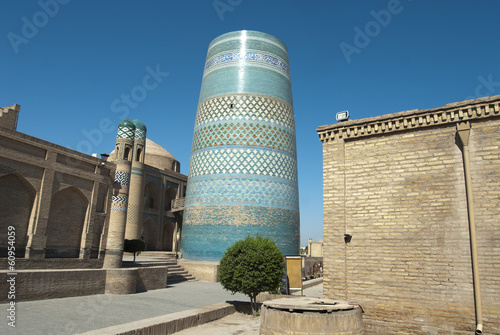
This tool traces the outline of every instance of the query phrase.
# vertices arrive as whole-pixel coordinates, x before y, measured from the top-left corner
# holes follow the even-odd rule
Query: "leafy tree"
[[[224,288],[233,293],[240,292],[250,297],[253,314],[256,314],[256,297],[261,292],[274,291],[279,289],[284,272],[284,266],[283,257],[279,248],[270,239],[261,237],[258,234],[255,238],[250,236],[243,240],[238,241],[227,249],[219,264],[218,275],[221,283]]]
[[[140,239],[135,239],[131,240],[125,239],[124,244],[124,251],[127,252],[134,253],[133,264],[135,264],[136,257],[136,253],[142,251],[144,251],[146,246],[144,241]]]

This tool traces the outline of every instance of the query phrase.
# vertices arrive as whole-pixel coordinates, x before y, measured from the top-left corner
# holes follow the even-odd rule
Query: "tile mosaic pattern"
[[[182,249],[187,259],[220,260],[225,250],[236,241],[250,235],[258,234],[269,237],[276,242],[284,254],[297,254],[299,246],[299,213],[295,129],[286,48],[280,49],[277,39],[266,34],[252,32],[253,39],[236,39],[237,33],[231,33],[231,38],[210,46],[216,53],[209,51],[200,94],[200,101],[196,117],[184,214]],[[247,32],[239,32],[246,36]]]
[[[266,150],[251,148],[223,148],[219,149],[200,150],[192,154],[190,164],[189,174],[190,178],[207,175],[230,174],[260,175],[280,178],[292,181],[297,183],[297,166],[295,157],[284,153],[273,150]]]
[[[277,99],[293,107],[293,102],[290,79],[267,68],[262,67],[226,66],[206,74],[203,79],[199,99],[199,103],[203,102],[208,99],[224,95],[243,94],[266,96]]]
[[[146,130],[140,129],[141,128],[136,128],[135,131],[135,139],[145,140],[146,138]]]
[[[139,224],[136,219],[138,216],[141,210],[140,206],[136,204],[129,203],[127,207],[127,211],[128,213],[127,218],[126,220],[127,224]]]
[[[117,136],[117,140],[119,138],[134,139],[135,129],[136,128],[133,128],[124,126],[118,128]]]
[[[146,173],[145,184],[146,186],[150,181],[154,181],[157,187],[159,188],[161,187],[161,183],[160,178],[152,176],[151,175]]]
[[[115,173],[115,181],[114,179],[115,184],[127,186],[130,184],[130,173],[122,171],[118,171],[118,169]]]
[[[173,181],[166,180],[165,184],[165,188],[173,187],[176,191],[176,193],[179,186],[179,184],[177,183],[171,182]]]
[[[240,66],[243,62],[248,66],[261,66],[275,70],[289,78],[289,69],[288,64],[277,56],[269,53],[255,52],[241,52],[235,49],[234,51],[227,53],[217,55],[211,58],[206,61],[204,75],[224,66]]]
[[[206,100],[199,105],[195,122],[195,130],[201,125],[222,121],[255,121],[284,127],[294,131],[295,129],[293,108],[288,104],[282,101],[268,96],[241,94],[232,94],[215,97]]]
[[[111,210],[123,211],[126,212],[127,210],[128,198],[125,196],[112,196],[112,199]]]
[[[284,255],[296,255],[300,238],[299,223],[299,211],[268,207],[240,206],[224,205],[194,206],[184,217],[183,227],[188,227],[189,235],[184,228],[182,247],[189,246],[188,253],[191,259],[196,260],[219,261],[228,247],[235,241],[243,239],[258,232],[260,236],[267,237],[276,243]]]
[[[230,174],[232,175],[225,175],[202,176],[189,179],[189,197],[186,199],[185,208],[198,205],[222,204],[264,206],[289,209],[299,211],[297,183],[277,178]]]
[[[225,121],[227,122],[213,123],[198,127],[194,132],[192,152],[210,147],[229,146],[262,147],[286,152],[296,156],[296,150],[295,135],[293,131],[272,125],[254,122]]]
[[[135,167],[132,167],[131,170],[131,174],[140,176],[141,178],[143,175],[143,173],[144,169]]]
[[[287,49],[284,43],[277,38],[271,35],[255,31],[248,31],[248,29],[244,35],[242,32],[232,32],[221,35],[212,41],[209,46],[207,54],[207,59],[211,58],[216,55],[226,53],[231,50],[241,50],[242,43],[245,47],[245,51],[253,51],[269,53],[277,56],[285,60],[288,64],[288,58]]]
[[[151,214],[147,214],[143,213],[143,217],[142,219],[144,224],[144,220],[145,221],[149,218],[151,218],[157,227],[158,225],[158,215]]]

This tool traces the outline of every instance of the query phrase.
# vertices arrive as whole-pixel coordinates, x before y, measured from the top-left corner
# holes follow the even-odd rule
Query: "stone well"
[[[297,335],[301,334],[330,335],[354,335],[363,334],[363,329],[362,310],[360,306],[349,304],[345,302],[328,299],[319,299],[313,298],[300,297],[292,298],[280,299],[264,302],[261,309],[261,316],[260,335],[292,334]]]

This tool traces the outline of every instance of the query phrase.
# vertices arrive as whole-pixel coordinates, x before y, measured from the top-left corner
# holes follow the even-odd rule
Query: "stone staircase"
[[[136,264],[133,266],[133,254],[129,253],[124,253],[123,263],[122,267],[136,267],[159,266],[167,266],[168,270],[167,281],[168,285],[186,281],[196,281],[197,279],[185,270],[182,266],[177,263],[176,255],[175,252],[151,251],[145,251],[136,256]]]
[[[172,284],[180,282],[189,281],[196,281],[197,279],[185,270],[184,269],[181,265],[177,264],[173,266],[169,266],[168,271],[168,275],[167,284]]]

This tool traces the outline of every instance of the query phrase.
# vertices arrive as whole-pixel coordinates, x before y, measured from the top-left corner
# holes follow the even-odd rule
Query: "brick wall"
[[[7,107],[0,108],[0,127],[5,127],[12,130],[16,130],[17,126],[18,114],[20,110],[20,106],[16,104],[15,105]]]
[[[13,225],[16,229],[16,257],[20,259],[25,257],[31,260],[39,260],[50,257],[97,258],[100,250],[104,250],[105,246],[100,239],[106,231],[108,221],[106,216],[111,200],[111,177],[114,173],[115,166],[112,162],[102,166],[99,159],[0,126],[0,214],[0,231],[3,235],[0,239],[0,258],[7,257],[7,228]]]
[[[455,117],[444,116],[453,106],[439,110],[405,112],[384,117],[352,121],[351,125],[358,124],[358,135],[346,136],[348,131],[336,137],[323,136],[324,193],[324,297],[360,302],[365,309],[365,329],[367,334],[469,334],[475,330],[474,297],[462,149],[456,137],[456,121],[469,121],[471,125],[470,140],[471,167],[479,258],[479,267],[485,334],[500,334],[500,213],[500,120],[498,116],[498,97],[495,98],[497,111],[485,118],[484,107],[471,106],[462,109],[474,112]],[[389,125],[385,120],[400,117],[410,120],[405,126],[385,132],[364,126],[375,123]],[[353,235],[349,243],[344,240],[345,233]],[[320,136],[328,130],[319,128]],[[415,127],[411,127],[411,120],[415,120]]]
[[[8,271],[0,270],[0,303],[51,299],[99,294],[128,294],[166,288],[168,270],[167,266],[151,266],[153,267],[112,269],[61,269],[17,270],[16,275],[12,276]],[[12,291],[15,296],[10,299],[7,293]],[[12,279],[14,277],[14,282],[7,282]],[[63,264],[68,262],[59,262]]]

